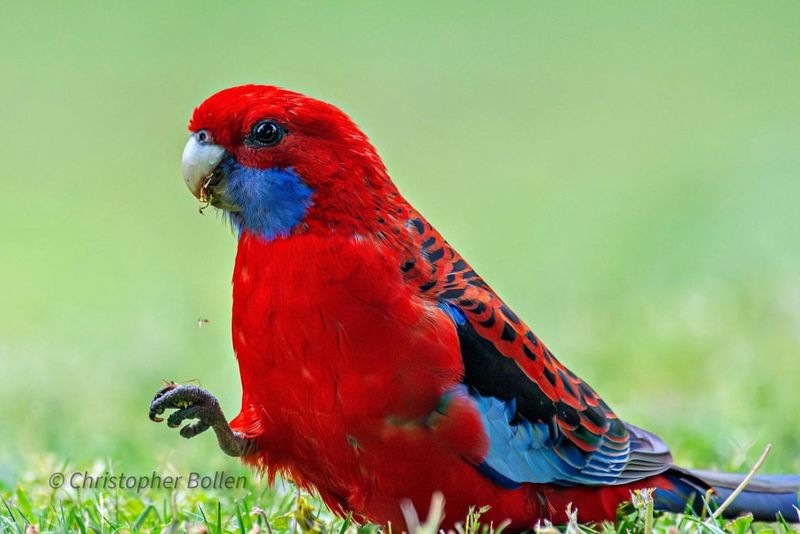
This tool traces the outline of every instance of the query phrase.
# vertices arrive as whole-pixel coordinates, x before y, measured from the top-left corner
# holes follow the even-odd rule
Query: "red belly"
[[[469,399],[458,399],[445,408],[440,407],[441,396],[458,384],[464,370],[454,325],[436,303],[423,300],[416,287],[405,282],[398,267],[401,259],[376,243],[306,234],[267,243],[245,233],[240,240],[234,275],[233,341],[240,367],[243,390],[242,411],[231,425],[259,441],[258,454],[246,460],[266,469],[271,474],[283,471],[300,484],[315,486],[331,507],[354,512],[365,520],[403,525],[399,502],[409,498],[424,517],[433,493],[440,490],[446,497],[447,523],[464,519],[470,505],[492,505],[488,518],[496,523],[510,516],[519,527],[530,527],[538,517],[560,518],[569,498],[582,509],[581,520],[590,515],[612,517],[617,503],[628,496],[626,488],[553,492],[540,486],[528,485],[516,490],[505,490],[481,475],[474,465],[484,458],[488,445],[476,408]]]

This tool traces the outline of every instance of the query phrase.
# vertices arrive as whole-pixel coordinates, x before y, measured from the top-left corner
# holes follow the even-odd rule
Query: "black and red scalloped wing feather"
[[[407,228],[418,245],[401,268],[423,294],[439,302],[453,317],[459,336],[465,369],[463,382],[481,406],[492,444],[484,469],[502,483],[515,484],[523,482],[556,482],[566,484],[609,484],[630,482],[662,472],[671,465],[671,457],[666,446],[655,436],[621,421],[592,388],[559,362],[522,320],[507,306],[456,251],[418,214],[409,208]]]

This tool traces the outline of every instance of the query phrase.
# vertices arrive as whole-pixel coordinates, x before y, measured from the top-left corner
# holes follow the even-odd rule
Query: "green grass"
[[[200,381],[233,417],[240,401],[239,378],[230,340],[230,280],[235,244],[229,230],[211,213],[200,216],[180,177],[179,160],[191,109],[216,89],[248,81],[280,84],[337,103],[352,115],[374,141],[399,187],[569,367],[589,382],[623,418],[660,434],[683,466],[745,470],[769,441],[775,446],[762,472],[800,472],[800,246],[800,179],[800,63],[797,58],[800,5],[796,1],[624,2],[461,2],[343,3],[152,1],[125,3],[70,2],[4,3],[0,11],[0,145],[3,151],[0,211],[0,484],[13,511],[18,487],[37,514],[51,514],[46,486],[32,476],[45,458],[82,467],[109,457],[116,469],[139,474],[171,465],[180,472],[241,469],[205,436],[188,442],[147,420],[147,404],[164,379]],[[196,497],[211,521],[222,498],[224,517],[234,517],[235,496]],[[199,502],[180,501],[182,518],[197,520]],[[82,516],[90,504],[68,501],[64,508]],[[151,496],[163,524],[165,494]],[[135,511],[150,501],[130,497],[123,501]]]
[[[49,479],[54,471],[75,472],[67,465],[56,465],[44,460],[36,470],[28,473],[16,489],[0,488],[0,531],[27,534],[51,532],[141,532],[244,533],[281,532],[370,534],[380,532],[379,527],[356,524],[350,517],[338,518],[331,514],[316,495],[297,489],[288,482],[280,480],[272,487],[248,481],[234,491],[203,490],[119,489],[103,491],[91,489],[53,489]],[[652,495],[647,491],[636,491],[630,503],[619,508],[616,521],[588,525],[579,523],[580,511],[568,508],[570,520],[567,525],[555,527],[546,521],[539,523],[533,531],[539,534],[650,534],[654,533],[683,534],[742,534],[791,533],[796,531],[783,519],[771,525],[754,523],[751,516],[743,516],[733,520],[713,519],[709,508],[703,515],[654,513]],[[433,500],[429,511],[421,511],[419,521],[412,511],[411,534],[438,534],[441,517],[441,501]],[[481,522],[481,515],[487,508],[471,511],[456,527],[458,534],[501,534],[505,526]],[[100,474],[106,471],[116,475],[111,466],[100,464],[93,465],[89,473]],[[168,467],[161,471],[161,475],[178,474]],[[388,533],[403,531],[403,527],[387,529]]]
[[[175,490],[147,488],[136,489],[118,488],[102,490],[89,488],[68,488],[69,484],[57,489],[53,489],[50,478],[54,472],[80,473],[84,470],[43,460],[36,470],[26,474],[23,481],[15,488],[0,490],[3,501],[0,510],[0,532],[30,532],[33,527],[39,532],[208,532],[212,533],[235,532],[285,532],[298,529],[304,532],[336,532],[346,529],[352,521],[335,518],[325,508],[319,498],[297,490],[288,482],[280,481],[271,487],[245,476],[245,483],[230,490],[187,488],[188,483]],[[105,472],[120,476],[109,464],[98,463],[87,468],[90,474],[101,475]],[[166,466],[158,472],[162,476],[179,476],[173,466]],[[373,532],[374,528],[359,528],[358,532]],[[244,476],[237,473],[233,477]]]

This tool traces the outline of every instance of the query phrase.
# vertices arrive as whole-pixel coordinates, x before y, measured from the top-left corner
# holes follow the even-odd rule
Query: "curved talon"
[[[164,418],[158,417],[156,412],[152,410],[149,413],[149,418],[151,421],[159,423],[164,421]]]
[[[178,384],[173,381],[169,381],[165,380],[166,386],[160,390],[155,394],[150,406],[149,419],[154,422],[161,422],[165,419],[157,416],[165,412],[163,407],[154,408],[154,404],[166,394],[178,387]]]
[[[185,419],[196,419],[202,417],[202,407],[198,405],[193,405],[178,410],[172,413],[167,420],[167,425],[171,428],[176,428],[180,426]]]
[[[168,381],[166,386],[157,392],[154,396],[152,401],[151,401],[149,413],[149,419],[154,422],[161,422],[165,419],[157,416],[164,413],[165,410],[172,406],[163,406],[161,400],[166,395],[180,386],[174,382]],[[174,406],[179,408],[181,406]]]

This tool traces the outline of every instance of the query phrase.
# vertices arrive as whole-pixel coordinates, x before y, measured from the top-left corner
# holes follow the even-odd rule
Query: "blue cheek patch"
[[[288,235],[294,227],[302,221],[312,204],[311,197],[313,192],[292,168],[259,169],[242,166],[229,156],[220,164],[220,168],[227,176],[226,194],[232,203],[239,207],[241,211],[229,213],[232,223],[240,232],[245,229],[268,240]]]

